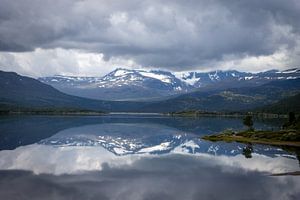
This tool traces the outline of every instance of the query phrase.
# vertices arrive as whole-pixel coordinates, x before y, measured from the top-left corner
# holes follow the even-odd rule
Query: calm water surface
[[[67,117],[55,116],[13,116],[0,118],[0,199],[149,199],[300,199],[300,176],[271,176],[272,174],[299,171],[299,149],[286,149],[265,145],[256,145],[233,143],[203,141],[200,136],[216,133],[226,129],[239,130],[244,128],[240,118],[224,118],[212,117],[190,118],[174,118],[156,115],[108,115],[106,116]],[[283,122],[272,120],[255,120],[255,128],[260,129],[279,129],[278,124]]]

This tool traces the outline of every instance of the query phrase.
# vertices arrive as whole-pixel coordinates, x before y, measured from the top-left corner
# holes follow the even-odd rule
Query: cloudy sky
[[[131,0],[116,1],[112,0],[42,0],[0,0],[0,69],[7,71],[13,71],[34,77],[57,74],[98,76],[104,74],[117,67],[140,68],[158,68],[174,71],[228,69],[236,69],[244,71],[259,71],[271,69],[284,69],[300,66],[300,0],[294,0],[187,0],[153,0],[149,1]]]

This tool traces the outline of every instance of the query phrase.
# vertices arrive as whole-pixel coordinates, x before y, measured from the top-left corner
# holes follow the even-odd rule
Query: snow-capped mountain
[[[235,83],[239,83],[239,86],[242,86],[250,84],[257,85],[265,83],[269,81],[276,80],[293,79],[300,78],[300,69],[296,68],[285,70],[284,71],[274,70],[256,73],[245,72],[241,72],[234,70],[222,71],[218,70],[209,72],[184,72],[174,73],[176,77],[185,82],[197,88],[202,87],[216,85],[221,86],[217,84],[221,82],[223,86],[226,82],[229,86],[236,87]]]
[[[154,70],[147,71],[143,70],[132,70],[119,68],[106,75],[97,83],[99,87],[110,88],[126,86],[130,85],[131,86],[141,86],[155,89],[171,91],[187,91],[192,88],[187,84],[184,83],[177,78],[170,72]]]
[[[38,79],[42,82],[48,84],[66,93],[83,97],[108,100],[151,100],[192,91],[202,87],[202,89],[209,88],[225,88],[261,85],[270,81],[286,79],[293,79],[300,78],[300,69],[296,68],[290,69],[284,71],[272,70],[258,73],[240,72],[235,70],[223,71],[218,70],[209,72],[171,72],[159,70],[137,70],[121,68],[118,68],[102,77],[84,77],[64,76],[58,75],[51,77],[43,77]]]
[[[69,86],[87,88],[91,87],[106,88],[110,88],[126,86],[130,85],[131,86],[138,86],[147,85],[147,82],[149,87],[157,88],[161,87],[161,89],[168,88],[166,89],[177,91],[186,90],[190,87],[186,84],[182,84],[181,80],[178,80],[172,73],[163,71],[158,71],[150,70],[152,71],[138,70],[133,70],[119,68],[115,70],[102,77],[80,77],[68,76],[56,75],[52,77],[45,77],[38,79],[53,85],[63,83],[65,86]]]
[[[187,84],[179,79],[173,74],[170,72],[150,70],[151,71],[141,70],[134,70],[119,68],[102,77],[78,77],[57,75],[52,77],[47,77],[39,78],[39,80],[69,94],[90,98],[110,100],[136,100],[149,99],[187,92],[194,88],[188,84]]]

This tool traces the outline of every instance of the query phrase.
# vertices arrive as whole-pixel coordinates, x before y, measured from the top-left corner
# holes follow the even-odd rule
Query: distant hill
[[[284,98],[292,96],[300,92],[300,79],[294,79],[292,80],[284,80],[272,82],[259,86],[255,87],[249,87],[226,89],[217,89],[209,91],[199,91],[181,95],[181,96],[158,102],[147,105],[143,108],[146,110],[160,110],[163,112],[170,112],[186,110],[218,111],[240,111],[247,110],[266,105],[274,103]]]
[[[2,109],[17,109],[33,108],[40,109],[54,109],[58,108],[71,109],[84,109],[103,110],[103,102],[76,97],[64,94],[53,88],[53,87],[40,82],[32,78],[21,76],[13,72],[6,72],[0,71],[0,83],[1,87],[0,94],[0,104]]]
[[[27,109],[31,110],[42,109],[66,109],[70,110],[75,109],[87,110],[102,111],[109,111],[113,110],[120,111],[129,111],[126,109],[131,109],[132,105],[139,107],[133,102],[114,102],[95,100],[78,97],[65,94],[50,86],[39,81],[35,79],[24,76],[21,76],[16,73],[12,72],[8,72],[0,71],[0,83],[1,87],[0,92],[0,110],[21,110]]]
[[[68,94],[88,98],[104,100],[117,100],[146,101],[161,100],[167,97],[179,95],[185,93],[192,92],[196,90],[208,91],[217,89],[221,89],[259,86],[272,81],[288,80],[293,79],[300,78],[300,69],[296,68],[282,71],[274,70],[256,73],[245,72],[241,72],[234,70],[229,70],[225,71],[219,70],[207,72],[199,72],[195,71],[187,72],[171,72],[159,70],[152,70],[130,69],[118,68],[104,76],[88,77],[65,76],[59,75],[47,77],[42,77],[38,79],[42,82],[48,84],[61,91]]]
[[[286,114],[290,112],[293,112],[297,114],[300,114],[300,93],[297,94],[297,95],[286,98],[283,99],[273,104],[258,108],[253,111],[265,112],[266,113],[271,113]]]

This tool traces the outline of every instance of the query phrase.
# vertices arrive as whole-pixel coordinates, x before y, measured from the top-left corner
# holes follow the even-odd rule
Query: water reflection
[[[21,195],[23,200],[42,199],[119,199],[125,200],[146,199],[170,199],[174,200],[179,199],[202,199],[206,200],[215,199],[229,199],[233,200],[248,199],[282,200],[289,199],[299,199],[300,195],[300,179],[296,177],[284,176],[286,177],[277,177],[267,176],[257,171],[252,171],[246,170],[237,166],[229,166],[217,164],[208,160],[196,157],[177,155],[172,155],[161,157],[146,157],[138,160],[129,165],[126,164],[112,167],[104,163],[101,171],[94,171],[78,174],[64,174],[57,176],[49,174],[42,174],[36,175],[26,171],[0,171],[0,194],[3,199],[18,199]]]
[[[213,117],[191,118],[176,118],[160,116],[140,116],[128,115],[130,116],[122,115],[109,115],[105,116],[87,116],[83,117],[65,116],[14,116],[8,117],[0,116],[0,150],[11,149],[21,146],[35,143],[43,139],[50,137],[58,132],[69,128],[95,124],[116,123],[127,123],[140,124],[142,123],[159,124],[175,128],[181,131],[193,133],[199,135],[204,135],[211,134],[228,129],[238,130],[243,128],[240,118],[223,118]],[[278,122],[275,120],[255,120],[255,128],[262,129],[275,129],[279,128],[278,124],[282,124],[282,122]]]
[[[246,145],[243,149],[242,153],[245,157],[246,158],[252,158],[253,149],[253,145],[250,143]]]
[[[77,146],[57,146],[33,144],[33,145],[24,146],[10,151],[0,151],[0,169],[11,169],[30,170],[37,174],[45,173],[56,174],[72,174],[79,173],[83,171],[102,170],[103,164],[106,164],[113,167],[117,167],[126,164],[130,165],[138,160],[148,158],[163,158],[174,155],[181,155],[187,157],[194,157],[197,159],[209,162],[215,165],[237,167],[247,170],[253,170],[263,172],[267,174],[290,172],[299,170],[299,168],[296,160],[288,157],[279,156],[275,157],[269,157],[261,154],[253,153],[251,159],[246,159],[242,153],[234,156],[220,155],[214,155],[207,153],[202,153],[192,154],[176,150],[169,153],[157,155],[158,154],[129,154],[121,156],[118,156],[104,148],[100,146],[95,147]],[[179,164],[184,165],[184,163],[180,163]]]
[[[0,169],[22,169],[31,170],[37,173],[65,173],[74,172],[82,170],[95,170],[100,169],[103,163],[115,163],[131,162],[142,157],[151,155],[158,156],[173,154],[181,154],[199,156],[212,156],[230,165],[234,162],[242,166],[257,170],[277,173],[298,170],[298,165],[295,153],[291,151],[286,151],[280,148],[266,145],[250,145],[238,143],[212,142],[206,141],[201,139],[202,132],[188,130],[200,130],[199,126],[207,132],[214,130],[221,129],[228,126],[235,127],[239,119],[231,118],[202,118],[192,126],[190,119],[182,118],[176,118],[160,117],[106,116],[101,117],[76,118],[72,117],[68,118],[44,117],[39,118],[40,122],[43,126],[26,126],[32,129],[34,134],[28,133],[34,139],[39,139],[33,145],[23,145],[12,151],[0,151]],[[37,130],[41,131],[42,135],[51,133],[52,136],[40,140],[40,137],[35,138]],[[32,123],[32,120],[24,119],[23,124]],[[245,158],[252,158],[251,161],[245,161]],[[268,126],[262,123],[257,125],[264,126]],[[188,123],[188,126],[183,126]]]
[[[297,176],[273,177],[269,174],[299,171],[298,159],[299,155],[299,149],[284,149],[274,146],[203,141],[200,136],[221,131],[227,128],[242,129],[241,119],[233,118],[201,118],[197,119],[177,118],[172,118],[160,116],[116,116],[80,117],[59,117],[35,116],[0,118],[0,199],[18,199],[18,194],[22,194],[22,199],[222,199],[299,199],[300,180]],[[278,127],[268,121],[256,122],[256,128],[273,129]]]
[[[221,155],[234,156],[242,153],[250,146],[248,145],[237,143],[213,142],[202,140],[199,135],[191,132],[182,131],[176,128],[159,124],[147,123],[103,123],[105,124],[87,125],[63,130],[49,138],[39,141],[38,144],[61,146],[101,146],[116,155],[137,154],[147,153],[154,154],[163,154],[171,152],[181,152],[193,154],[200,153],[206,153],[214,155]],[[271,157],[282,156],[287,156],[294,159],[296,156],[279,148],[266,145],[255,145],[255,148],[251,147],[251,153],[253,152]]]

